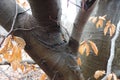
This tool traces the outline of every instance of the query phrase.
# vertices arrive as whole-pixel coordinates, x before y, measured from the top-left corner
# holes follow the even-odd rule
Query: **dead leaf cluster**
[[[105,73],[105,71],[103,70],[97,70],[94,75],[94,77],[96,80],[100,77],[102,77]],[[114,73],[112,73],[108,75],[106,80],[118,80],[116,74]]]
[[[76,60],[78,65],[82,65],[80,64],[82,63],[80,58],[78,56],[77,60]]]
[[[0,53],[3,57],[4,59],[8,61],[11,65],[13,69],[13,70],[17,70],[17,68],[21,68],[19,69],[24,70],[24,68],[22,64],[20,64],[20,63],[22,59],[22,54],[21,53],[23,48],[24,50],[25,45],[26,45],[25,41],[21,38],[16,36],[8,35],[10,36],[6,37],[0,48]]]
[[[103,15],[105,16],[94,17],[94,16],[89,18],[89,22],[90,21],[95,24],[96,24],[96,28],[100,28],[98,27],[102,28],[103,26],[103,24],[106,19],[106,16],[108,15]],[[104,30],[104,35],[106,35],[108,31],[110,32],[110,36],[111,36],[115,33],[116,27],[114,24],[112,24],[110,20],[105,23],[106,24]]]
[[[103,23],[106,19],[106,16],[108,15],[103,15],[105,16],[94,17],[94,16],[89,18],[89,21],[92,21],[95,25],[96,23],[96,28],[100,28],[98,27],[102,28],[103,27]]]
[[[93,41],[87,40],[89,41],[85,41],[81,42],[78,50],[81,55],[85,52],[86,54],[87,57],[90,53],[90,49],[92,49],[97,56],[98,54],[98,49],[96,45]]]
[[[110,20],[109,21],[108,20],[104,29],[104,34],[105,36],[109,29],[110,35],[111,36],[115,33],[116,27],[114,24],[112,24]]]
[[[107,80],[118,80],[117,77],[115,73],[112,73],[107,76]]]
[[[105,71],[103,70],[97,70],[94,75],[94,78],[97,79],[105,74]]]

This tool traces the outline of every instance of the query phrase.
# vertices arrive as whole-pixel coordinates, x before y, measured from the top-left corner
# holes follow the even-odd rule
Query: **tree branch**
[[[1,0],[0,3],[0,24],[6,29],[8,30],[6,31],[9,31],[11,27],[14,15],[17,13],[15,13],[16,11],[16,5],[15,0],[8,0],[10,1],[6,0]],[[17,5],[18,9],[18,13],[25,11],[21,8],[21,7]]]
[[[32,8],[32,12],[34,17],[36,18],[38,22],[42,27],[49,27],[49,29],[50,30],[55,29],[56,31],[57,23],[56,22],[60,19],[61,15],[61,5],[60,0],[29,0],[31,8]],[[48,28],[45,28],[47,29],[48,29]]]
[[[88,19],[96,4],[98,0],[94,1],[96,0],[93,0],[94,2],[91,7],[88,8],[88,10],[85,10],[83,6],[87,5],[83,2],[81,3],[82,5],[78,13],[74,23],[74,27],[72,31],[72,33],[69,44],[73,52],[76,53],[78,49],[80,37],[81,37],[82,31],[84,27],[84,26]],[[83,1],[84,1],[85,0],[83,0]]]

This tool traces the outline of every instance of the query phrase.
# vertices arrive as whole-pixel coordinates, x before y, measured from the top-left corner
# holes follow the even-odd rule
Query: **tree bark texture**
[[[81,35],[80,41],[87,40],[92,40],[97,46],[99,51],[98,56],[95,55],[93,51],[91,51],[89,56],[82,55],[81,57],[83,65],[82,64],[81,68],[83,72],[83,74],[86,80],[88,79],[93,80],[95,79],[93,77],[96,70],[106,70],[107,61],[109,56],[111,44],[110,40],[111,42],[112,36],[111,38],[109,33],[108,32],[106,36],[104,36],[104,31],[103,33],[105,25],[105,24],[108,20],[112,20],[110,21],[117,26],[117,22],[118,23],[120,19],[120,14],[119,16],[120,12],[119,10],[120,6],[120,1],[118,0],[100,0],[98,3],[97,7],[96,5],[96,10],[94,11],[93,12],[91,16],[98,16],[96,17],[107,15],[106,18],[106,22],[105,20],[102,28],[100,28],[96,29],[96,25],[95,24],[90,22],[90,21],[87,22],[82,32],[82,37]],[[120,39],[118,37],[118,40],[116,42],[116,46],[115,55],[116,55],[115,59],[113,63],[112,71],[116,73],[119,77],[120,75],[118,65],[119,65],[118,60],[119,60],[118,56],[119,50],[119,43]],[[100,78],[99,80],[101,80]]]
[[[66,30],[59,24],[61,13],[60,1],[58,0],[29,0],[31,7],[32,11],[32,15],[30,15],[25,12],[18,5],[18,13],[15,25],[13,26],[18,30],[13,34],[24,38],[27,44],[25,48],[25,49],[28,53],[35,61],[46,73],[50,78],[52,80],[82,80],[81,77],[81,71],[86,80],[89,78],[92,80],[94,80],[93,75],[96,70],[101,69],[103,70],[106,69],[106,66],[109,55],[110,47],[110,41],[111,37],[109,37],[109,34],[106,36],[103,35],[103,28],[96,29],[94,24],[93,24],[88,21],[87,23],[87,20],[95,6],[96,8],[96,12],[91,15],[95,16],[102,16],[106,14],[107,16],[107,20],[111,19],[114,24],[116,25],[120,17],[119,16],[120,1],[118,0],[99,0],[99,1],[96,7],[97,0],[91,5],[87,10],[83,3],[81,4],[83,5],[78,14],[75,21],[74,26],[72,33],[69,40],[69,36],[66,34]],[[3,27],[9,31],[11,27],[12,21],[15,14],[15,1],[13,0],[1,0],[0,3],[0,23]],[[80,66],[77,65],[76,60],[79,54],[77,52],[79,44],[79,41],[85,40],[89,40],[87,39],[91,40],[96,43],[97,46],[99,51],[99,55],[95,56],[92,50],[89,56],[81,55],[80,56],[82,60],[82,65],[80,70]],[[117,46],[116,49],[116,56],[119,52],[119,46]],[[24,28],[25,29],[30,29],[28,30],[21,30]],[[118,63],[114,62],[115,66],[116,64]],[[18,29],[19,28],[23,28],[22,29]],[[119,69],[119,65],[117,69]],[[118,55],[117,58],[115,59],[118,59]],[[117,67],[112,66],[116,68]]]

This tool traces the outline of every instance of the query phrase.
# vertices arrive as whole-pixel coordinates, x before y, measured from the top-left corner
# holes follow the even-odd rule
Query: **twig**
[[[104,79],[101,80],[106,80],[107,76],[111,73],[113,58],[114,60],[115,50],[115,42],[119,35],[120,24],[120,20],[117,25],[117,27],[116,32],[111,41],[110,55],[109,60],[108,58],[107,69],[106,76],[102,78]]]
[[[67,7],[69,4],[69,2],[77,7],[82,8],[80,5],[76,4],[70,0],[68,0]]]
[[[7,35],[7,36],[10,35],[13,30],[15,23],[18,11],[17,8],[17,4],[16,0],[15,1],[15,5],[16,3],[15,10],[16,8],[15,12],[15,16],[14,16],[11,28]]]
[[[16,19],[18,10],[17,12],[17,4],[16,0],[15,1],[15,13],[12,24],[11,28],[6,37],[3,38],[3,39],[0,44],[0,48],[3,43],[5,39],[7,37],[12,33]]]

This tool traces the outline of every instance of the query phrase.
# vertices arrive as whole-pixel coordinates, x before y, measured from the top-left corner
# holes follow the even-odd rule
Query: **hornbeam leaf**
[[[94,75],[94,78],[97,79],[105,74],[105,71],[103,70],[97,70]]]
[[[81,55],[84,53],[85,49],[85,44],[81,45],[80,44],[79,50],[78,50]]]
[[[80,54],[83,54],[85,50],[85,45],[86,41],[82,41],[80,44],[79,49],[78,50]]]
[[[19,37],[15,36],[14,35],[14,39],[13,37],[14,41],[18,44],[18,48],[19,46],[21,49],[25,49],[24,48],[26,44],[26,42],[24,41],[25,40]]]
[[[105,27],[104,30],[104,34],[105,36],[108,31],[108,27]]]
[[[108,27],[108,29],[111,25],[111,20],[107,21],[105,28],[106,27]]]
[[[113,80],[118,80],[116,75],[113,73],[112,72],[113,76]]]
[[[81,65],[81,59],[79,58],[77,58],[77,64],[80,65]]]
[[[1,44],[0,53],[6,53],[6,50],[7,52],[9,42],[12,37],[10,34],[6,39],[5,37],[5,39],[2,45]]]
[[[116,27],[114,24],[111,24],[112,35],[115,33]]]
[[[111,27],[109,28],[110,32],[110,36],[114,35],[113,34]]]
[[[0,64],[2,62],[2,58],[0,58]]]
[[[89,40],[89,42],[95,54],[98,55],[98,49],[95,43]]]
[[[96,24],[96,28],[103,27],[103,21],[107,20],[104,18],[108,15],[103,15],[105,16],[99,16],[99,18]]]
[[[103,20],[101,19],[99,19],[96,24],[96,28],[103,27]]]
[[[85,45],[86,55],[87,57],[90,53],[90,48],[88,44],[86,43]]]
[[[97,19],[97,17],[90,17],[89,20],[90,21],[93,23],[96,23]]]
[[[107,76],[107,80],[118,80],[116,75],[113,73],[112,73]]]
[[[47,76],[44,72],[40,77],[40,79],[38,80],[46,80]]]

